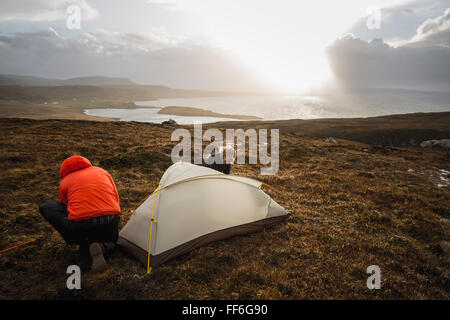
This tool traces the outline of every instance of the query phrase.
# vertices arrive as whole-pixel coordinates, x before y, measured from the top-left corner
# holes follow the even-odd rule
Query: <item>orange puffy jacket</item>
[[[84,220],[99,216],[108,215],[120,214],[119,198],[117,190],[113,180],[109,173],[101,168],[92,166],[89,160],[79,155],[75,155],[65,159],[60,169],[60,176],[62,180],[59,187],[59,191],[60,201],[67,205],[67,209],[69,213],[68,220]]]

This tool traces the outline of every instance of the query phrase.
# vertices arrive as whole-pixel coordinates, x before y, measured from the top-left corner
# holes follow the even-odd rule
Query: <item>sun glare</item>
[[[298,56],[297,59],[287,60],[286,63],[280,65],[276,63],[271,64],[267,61],[260,64],[259,66],[255,65],[255,69],[259,72],[275,91],[288,94],[304,93],[316,87],[323,85],[329,78],[331,74],[326,59],[319,53],[322,51],[318,50],[319,54],[315,55],[310,52],[306,52]],[[281,53],[278,59],[281,60],[287,55]]]
[[[360,17],[364,15],[367,7],[367,1],[349,0],[344,7],[340,1],[332,1],[316,0],[312,2],[292,1],[280,1],[279,5],[274,6],[272,2],[263,0],[227,1],[210,0],[206,6],[203,0],[189,2],[189,6],[180,1],[180,9],[190,11],[202,24],[212,42],[219,47],[229,50],[254,70],[275,90],[291,93],[301,92],[320,85],[330,77],[330,70],[325,55],[325,48],[345,32]]]

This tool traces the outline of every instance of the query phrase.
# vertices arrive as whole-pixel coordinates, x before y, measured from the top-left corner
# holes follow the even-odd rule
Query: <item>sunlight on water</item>
[[[439,112],[450,111],[450,94],[444,93],[404,92],[396,93],[371,93],[342,96],[235,96],[175,99],[163,99],[151,101],[139,101],[135,104],[143,108],[131,109],[89,109],[84,112],[89,115],[118,118],[124,121],[135,121],[159,123],[170,118],[181,124],[192,124],[195,119],[204,123],[220,121],[237,121],[229,118],[199,117],[188,117],[158,114],[159,108],[149,109],[144,106],[164,107],[171,106],[195,107],[225,114],[232,114],[258,116],[266,120],[333,118],[364,117],[421,112]]]
[[[192,124],[196,121],[203,123],[208,123],[220,121],[230,121],[230,118],[202,117],[190,117],[184,116],[168,115],[158,114],[159,108],[155,108],[119,109],[106,109],[101,108],[99,109],[88,109],[84,111],[85,114],[93,116],[98,116],[102,117],[115,118],[124,121],[151,122],[149,123],[161,123],[170,119],[174,120],[179,124]]]

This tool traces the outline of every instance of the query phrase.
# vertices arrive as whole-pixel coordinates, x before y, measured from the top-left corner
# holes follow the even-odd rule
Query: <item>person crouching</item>
[[[211,155],[205,162],[205,166],[225,174],[230,174],[231,168],[231,164],[235,162],[236,157],[236,153],[233,147],[229,145],[224,146],[220,146],[217,154],[213,151]],[[227,161],[227,152],[232,155],[230,161]]]
[[[101,168],[92,166],[89,160],[79,155],[74,155],[64,160],[60,169],[60,176],[62,180],[59,186],[59,195],[60,201],[48,200],[39,207],[40,213],[61,235],[68,244],[77,244],[81,254],[90,254],[92,261],[91,271],[96,272],[105,271],[108,267],[104,257],[109,258],[115,249],[118,236],[119,215],[121,211],[118,193],[114,182],[109,173]]]

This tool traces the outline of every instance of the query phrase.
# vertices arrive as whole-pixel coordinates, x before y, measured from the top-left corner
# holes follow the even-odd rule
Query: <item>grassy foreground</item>
[[[67,246],[38,213],[38,205],[49,198],[57,198],[60,165],[65,158],[74,154],[81,154],[110,172],[118,188],[123,213],[135,207],[139,201],[154,190],[165,169],[171,164],[170,153],[174,143],[169,140],[174,127],[138,123],[54,120],[0,119],[0,159],[2,166],[0,181],[0,250],[45,235],[37,241],[25,246],[0,254],[0,299],[185,299],[322,299],[337,298],[364,299],[429,298],[450,299],[450,260],[439,244],[449,238],[450,196],[448,186],[436,186],[443,183],[441,169],[450,170],[450,151],[414,148],[380,147],[339,139],[336,145],[321,138],[305,136],[298,132],[281,131],[280,140],[280,172],[274,176],[260,176],[258,166],[234,165],[232,174],[253,177],[278,189],[281,194],[265,191],[293,214],[286,223],[272,227],[264,232],[232,238],[202,247],[154,269],[150,275],[145,276],[145,268],[135,260],[119,252],[111,259],[111,275],[94,281],[83,277],[81,291],[66,289],[66,267],[79,263],[84,274],[88,273],[89,263],[79,261],[75,247]],[[374,264],[380,266],[382,274],[382,290],[368,290],[366,268]],[[121,227],[129,217],[122,215]]]

